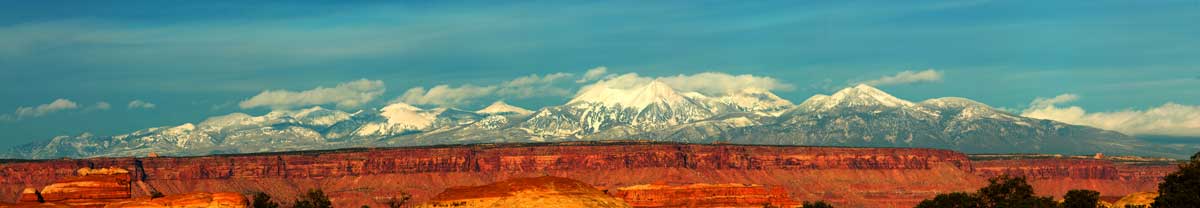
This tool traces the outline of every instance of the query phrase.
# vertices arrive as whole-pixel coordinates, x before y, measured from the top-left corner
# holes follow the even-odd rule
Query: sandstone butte
[[[155,198],[132,198],[132,185],[133,180],[128,170],[120,168],[102,168],[94,169],[85,167],[77,170],[73,175],[46,185],[40,191],[35,188],[25,188],[20,194],[19,200],[12,204],[0,204],[0,207],[78,207],[131,208],[202,207],[225,208],[245,208],[247,202],[244,196],[238,193],[192,193],[172,195]]]
[[[130,178],[169,196],[197,192],[231,192],[240,193],[265,192],[282,202],[291,201],[303,191],[314,188],[323,188],[337,207],[385,207],[383,201],[406,192],[413,196],[412,204],[428,203],[437,194],[452,187],[478,186],[515,178],[554,176],[577,180],[604,191],[647,184],[752,184],[769,187],[768,193],[782,188],[794,201],[823,200],[839,206],[870,207],[910,207],[939,193],[974,190],[985,185],[987,177],[1003,173],[1030,177],[1038,194],[1059,196],[1071,189],[1090,189],[1100,191],[1103,196],[1113,198],[1144,191],[1154,191],[1161,177],[1176,169],[1174,165],[1130,165],[1095,159],[1026,159],[971,161],[965,154],[948,150],[920,148],[871,148],[698,144],[623,141],[517,144],[490,144],[358,149],[186,157],[163,156],[146,158],[131,157],[0,162],[0,202],[17,202],[25,188],[46,186],[56,181],[76,176],[75,169],[90,167],[117,167],[129,170]],[[676,194],[668,191],[633,195],[638,201],[658,197],[666,200]],[[147,197],[147,191],[133,191],[133,198]]]
[[[565,178],[548,176],[529,178],[517,178],[480,186],[464,187],[452,187],[435,196],[431,201],[417,207],[461,207],[465,208],[478,207],[496,207],[533,208],[548,207],[571,208],[612,208],[631,207],[623,201],[606,194],[588,184],[575,180]]]

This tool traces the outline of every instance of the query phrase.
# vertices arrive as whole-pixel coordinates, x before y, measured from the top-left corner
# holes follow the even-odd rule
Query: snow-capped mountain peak
[[[433,120],[428,114],[422,113],[420,108],[404,103],[393,103],[381,109],[381,113],[380,115],[386,118],[388,124],[403,124],[418,128],[425,128],[432,124]]]
[[[670,105],[680,103],[688,102],[688,99],[666,84],[658,80],[653,80],[647,84],[629,89],[621,89],[613,87],[603,83],[599,83],[586,88],[582,91],[573,99],[567,104],[584,103],[597,103],[614,106],[618,105],[627,108],[636,108],[640,109],[653,104],[665,104]]]
[[[532,111],[522,108],[514,106],[508,104],[503,101],[496,101],[490,105],[480,110],[476,111],[476,113],[483,114],[507,114],[512,113],[510,114],[524,115],[531,114]]]
[[[915,105],[912,102],[897,98],[883,91],[865,84],[858,85],[840,90],[832,95],[814,95],[800,105],[809,109],[818,110],[827,110],[842,106],[848,107],[867,106],[900,107],[906,107]]]
[[[718,101],[730,104],[746,110],[757,112],[768,112],[771,114],[775,115],[793,106],[792,102],[782,98],[772,93],[768,90],[760,88],[746,88],[726,96],[716,98]]]

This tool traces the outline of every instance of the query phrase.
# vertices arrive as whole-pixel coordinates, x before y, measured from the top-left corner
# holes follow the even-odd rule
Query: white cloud
[[[0,119],[7,120],[19,120],[27,118],[40,117],[51,113],[73,109],[77,109],[80,107],[77,103],[67,99],[60,98],[55,100],[50,103],[40,105],[32,107],[18,107],[13,114],[0,116]]]
[[[481,98],[490,97],[525,98],[544,96],[564,96],[570,94],[570,89],[556,85],[574,75],[568,73],[554,73],[543,75],[534,74],[516,78],[497,85],[480,86],[467,84],[456,87],[445,85],[438,85],[428,89],[421,87],[410,88],[401,96],[394,101],[412,104],[448,106],[456,106],[477,101]]]
[[[1058,104],[1071,102],[1079,99],[1079,95],[1068,93],[1064,93],[1066,94],[1061,94],[1051,98],[1045,98],[1039,97],[1032,101],[1030,105],[1031,108],[1042,108],[1050,106],[1054,106]]]
[[[928,69],[928,70],[916,72],[909,70],[904,71],[894,75],[886,76],[873,80],[861,82],[861,84],[865,84],[875,86],[880,86],[904,84],[927,82],[938,82],[942,81],[943,73],[933,69]]]
[[[156,104],[141,100],[132,100],[134,101],[129,102],[127,106],[130,109],[139,109],[137,108],[145,109],[149,109],[156,108]]]
[[[330,104],[334,104],[339,108],[354,108],[372,101],[384,93],[385,90],[383,81],[363,79],[339,84],[332,88],[320,87],[308,90],[298,92],[285,90],[267,90],[246,100],[242,101],[238,104],[241,108],[246,109],[260,107],[269,107],[275,109],[285,109],[308,106]]]
[[[783,83],[774,78],[762,76],[757,76],[745,74],[741,75],[733,75],[716,72],[706,72],[690,75],[679,75],[663,77],[644,77],[634,73],[629,73],[610,77],[600,81],[595,84],[584,87],[585,89],[591,86],[596,86],[601,85],[610,88],[627,90],[642,87],[656,79],[681,92],[698,92],[702,94],[713,96],[718,96],[751,88],[770,90],[789,90],[794,87],[789,84]]]
[[[576,80],[576,83],[584,83],[600,79],[607,75],[607,67],[603,66],[599,66],[588,70],[586,72],[580,79]]]
[[[1071,124],[1092,126],[1098,128],[1112,130],[1128,134],[1141,135],[1194,136],[1200,136],[1200,106],[1186,105],[1168,102],[1164,105],[1143,110],[1129,110],[1110,112],[1088,112],[1080,106],[1058,107],[1057,105],[1078,99],[1078,95],[1070,94],[1065,94],[1050,98],[1039,98],[1034,100],[1028,109],[1024,110],[1021,115],[1027,117],[1053,120]]]

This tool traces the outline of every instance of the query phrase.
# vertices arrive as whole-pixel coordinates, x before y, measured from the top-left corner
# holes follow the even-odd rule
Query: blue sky
[[[775,92],[797,103],[818,92],[826,94],[853,83],[933,69],[939,79],[878,86],[899,97],[912,100],[949,96],[965,97],[1007,109],[1029,109],[1035,99],[1069,95],[1058,111],[1073,106],[1092,112],[1152,111],[1172,102],[1190,110],[1200,102],[1200,1],[1097,1],[1075,2],[1018,1],[914,1],[756,2],[718,1],[510,2],[503,4],[492,2],[344,2],[254,3],[202,1],[12,1],[0,10],[0,113],[8,117],[0,123],[0,147],[61,135],[75,135],[85,132],[108,135],[154,126],[175,125],[233,112],[264,113],[269,107],[240,108],[239,103],[268,90],[302,91],[365,79],[382,82],[381,92],[367,104],[339,107],[345,109],[378,107],[396,99],[413,87],[499,85],[522,76],[568,73],[579,79],[587,70],[604,65],[611,74],[635,73],[651,77],[708,72],[769,77],[792,86]],[[530,109],[564,103],[571,95],[512,96],[499,95],[471,98],[456,105],[473,110],[499,98]],[[77,104],[74,108],[48,104],[62,98]],[[552,84],[571,91],[581,85],[570,81]],[[153,103],[154,107],[127,105],[135,100]],[[1073,119],[1109,118],[1088,114]],[[1194,117],[1181,117],[1173,121],[1193,122]]]

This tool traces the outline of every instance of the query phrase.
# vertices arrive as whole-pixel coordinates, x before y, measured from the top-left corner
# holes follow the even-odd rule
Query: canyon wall
[[[755,184],[782,188],[797,201],[825,200],[840,205],[862,207],[908,207],[939,193],[973,190],[987,183],[986,176],[1005,171],[1052,179],[1064,177],[1059,170],[1021,169],[1027,166],[1061,166],[1082,168],[1081,172],[1068,168],[1066,177],[1080,176],[1080,182],[1103,184],[1122,193],[1101,192],[1105,195],[1123,195],[1125,190],[1146,189],[1140,186],[1119,187],[1122,173],[1132,178],[1157,178],[1158,172],[1091,162],[1051,162],[1015,163],[992,162],[972,163],[964,154],[947,150],[916,148],[870,148],[722,145],[638,142],[574,142],[547,144],[495,144],[341,150],[191,157],[114,158],[69,159],[34,161],[11,161],[0,164],[0,202],[14,202],[25,188],[42,186],[59,179],[75,175],[78,168],[120,167],[131,170],[131,178],[140,179],[164,194],[198,192],[266,192],[285,203],[306,189],[323,188],[337,205],[378,207],[389,198],[404,193],[412,194],[414,203],[425,202],[448,187],[477,186],[518,177],[558,176],[582,181],[603,190],[646,184],[684,185],[701,183],[722,184]],[[1073,184],[1058,184],[1053,187],[1072,188]],[[1038,194],[1059,189],[1040,188]]]

